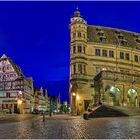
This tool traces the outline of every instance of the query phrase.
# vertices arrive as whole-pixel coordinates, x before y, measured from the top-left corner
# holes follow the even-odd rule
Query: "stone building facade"
[[[89,104],[90,103],[95,101],[95,83],[93,83],[93,79],[96,75],[102,71],[106,71],[106,70],[118,73],[126,74],[130,75],[128,77],[132,74],[131,79],[132,79],[130,83],[124,82],[120,85],[126,84],[125,88],[125,93],[131,88],[128,88],[134,80],[133,77],[140,74],[140,34],[124,30],[100,26],[88,25],[86,21],[82,18],[78,9],[74,12],[74,17],[71,18],[71,22],[69,26],[70,30],[70,89],[69,89],[71,104],[72,114],[78,114],[86,110]],[[137,88],[134,87],[135,91],[140,95],[139,84],[137,83]],[[115,81],[111,79],[111,82]],[[133,87],[136,83],[134,82]],[[122,93],[124,90],[121,90]]]
[[[32,111],[33,101],[33,83],[32,78],[26,78],[23,73],[19,66],[18,66],[8,57],[4,54],[0,59],[0,111],[4,111],[5,110],[12,113],[29,113]]]

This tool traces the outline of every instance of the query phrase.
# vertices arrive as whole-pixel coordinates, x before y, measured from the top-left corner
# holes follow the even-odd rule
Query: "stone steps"
[[[130,108],[123,107],[113,106],[104,105],[100,106],[92,111],[89,115],[89,117],[92,117],[90,118],[95,117],[115,117],[130,116],[139,116],[140,114],[140,108],[134,108],[130,107],[132,108],[128,107]]]

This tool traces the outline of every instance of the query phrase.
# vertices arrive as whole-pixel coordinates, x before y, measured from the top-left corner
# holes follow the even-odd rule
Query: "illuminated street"
[[[51,117],[52,118],[47,117],[45,122],[42,121],[42,118],[33,121],[31,120],[32,119],[19,122],[7,123],[3,123],[0,127],[0,138],[3,139],[9,138],[12,139],[16,138],[16,139],[20,138],[25,139],[33,139],[37,138],[44,139],[62,139],[66,138],[70,139],[73,138],[77,139],[94,138],[107,138],[105,139],[114,138],[140,138],[140,132],[139,134],[140,126],[140,117],[129,117],[109,118],[93,118],[89,120],[83,120],[82,117],[73,117],[66,115],[58,115]]]

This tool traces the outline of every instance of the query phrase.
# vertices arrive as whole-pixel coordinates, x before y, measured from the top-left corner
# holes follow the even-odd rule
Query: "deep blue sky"
[[[6,53],[14,62],[20,66],[26,76],[34,77],[33,78],[35,86],[40,86],[47,87],[48,93],[52,95],[57,95],[60,91],[62,100],[68,100],[68,92],[69,70],[69,49],[70,35],[68,27],[71,18],[78,4],[78,6],[82,16],[87,20],[88,24],[93,25],[99,25],[112,27],[124,29],[140,33],[140,12],[139,8],[140,6],[140,2],[0,2],[0,55]]]

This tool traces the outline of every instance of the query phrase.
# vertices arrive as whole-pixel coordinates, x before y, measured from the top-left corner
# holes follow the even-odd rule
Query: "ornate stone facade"
[[[70,95],[72,113],[77,114],[81,113],[86,110],[90,102],[94,102],[96,94],[94,88],[93,79],[100,71],[107,70],[111,71],[124,73],[129,74],[140,75],[140,34],[124,30],[105,27],[88,25],[86,21],[81,17],[80,13],[77,9],[74,14],[74,17],[71,18],[71,22],[69,26],[70,30],[70,87],[69,91]],[[137,90],[138,95],[139,94],[140,90]],[[128,83],[125,84],[129,85]]]

